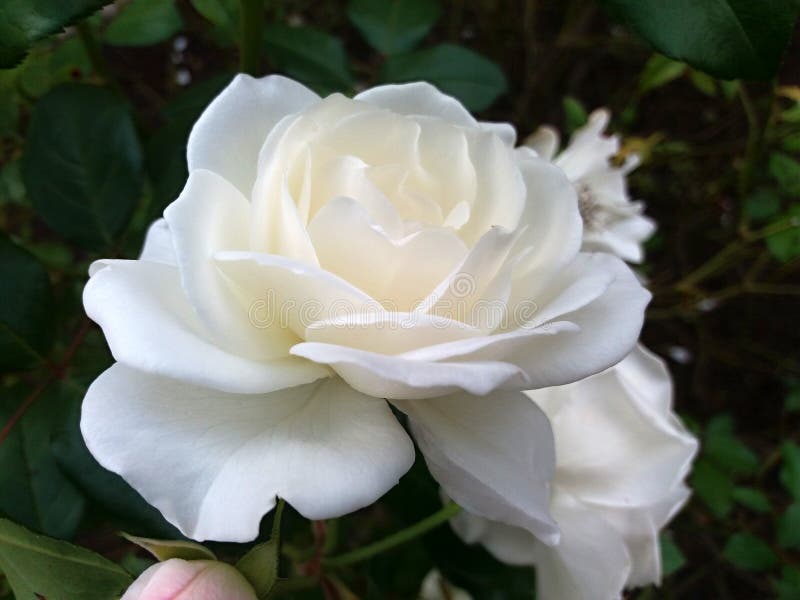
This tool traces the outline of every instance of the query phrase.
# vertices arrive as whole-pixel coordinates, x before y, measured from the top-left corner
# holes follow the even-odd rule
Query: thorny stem
[[[374,543],[344,554],[322,560],[322,565],[329,567],[343,567],[358,563],[399,546],[424,534],[446,522],[458,513],[461,509],[455,502],[448,502],[442,509],[411,526]]]

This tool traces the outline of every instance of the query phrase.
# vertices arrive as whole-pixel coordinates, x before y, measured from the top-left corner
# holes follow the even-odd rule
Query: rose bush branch
[[[239,0],[240,8],[240,71],[255,76],[260,74],[262,40],[264,28],[264,0]]]

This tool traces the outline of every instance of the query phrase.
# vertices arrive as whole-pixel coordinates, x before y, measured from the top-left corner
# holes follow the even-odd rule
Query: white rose
[[[607,255],[580,254],[581,224],[575,191],[561,170],[526,149],[514,150],[511,126],[480,124],[456,101],[426,84],[377,87],[350,99],[337,94],[323,99],[288,78],[237,76],[197,121],[188,141],[189,179],[183,192],[150,229],[140,261],[106,260],[94,264],[84,295],[85,311],[101,326],[117,363],[92,383],[85,400],[81,426],[88,447],[103,466],[121,475],[190,538],[245,541],[256,537],[260,519],[281,496],[308,519],[333,518],[372,503],[396,483],[414,460],[413,444],[384,399],[406,413],[432,471],[451,496],[472,512],[521,526],[554,543],[558,533],[547,511],[548,485],[554,462],[551,431],[545,415],[518,390],[571,382],[615,364],[634,346],[649,296],[622,261]]]
[[[551,512],[561,530],[561,541],[556,547],[542,544],[527,531],[462,512],[450,522],[457,533],[468,543],[481,543],[501,561],[520,565],[536,565],[538,596],[541,600],[607,600],[620,598],[623,588],[660,582],[661,566],[658,533],[689,498],[689,491],[683,482],[697,449],[696,439],[688,433],[671,409],[671,379],[663,362],[641,346],[610,370],[570,385],[528,393],[551,419],[555,437],[557,464],[552,486]]]
[[[644,208],[641,202],[631,202],[627,190],[626,175],[639,164],[638,156],[630,155],[620,167],[614,166],[610,160],[619,152],[620,144],[618,136],[603,136],[611,114],[606,109],[598,109],[591,114],[586,125],[576,130],[566,148],[558,154],[560,136],[556,130],[548,126],[541,127],[525,140],[525,145],[535,150],[539,155],[561,167],[574,185],[579,196],[579,205],[584,224],[583,250],[610,252],[627,261],[639,263],[643,260],[642,243],[650,237],[655,229],[655,222],[641,214]]]

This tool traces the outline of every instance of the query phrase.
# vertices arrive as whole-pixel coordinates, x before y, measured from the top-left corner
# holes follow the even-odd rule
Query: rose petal
[[[557,130],[549,126],[542,126],[524,140],[523,144],[537,153],[539,157],[547,161],[551,161],[558,151],[560,143],[560,136]]]
[[[83,300],[87,315],[100,325],[115,359],[133,368],[231,392],[250,393],[264,392],[309,382],[328,375],[329,371],[317,365],[290,357],[283,342],[278,341],[273,354],[285,357],[267,362],[255,361],[227,352],[211,341],[181,289],[178,270],[163,264],[140,261],[115,261],[92,276],[84,290]],[[271,337],[265,332],[264,345],[269,346]]]
[[[259,152],[270,130],[285,116],[299,111],[319,101],[319,97],[304,86],[290,79],[275,75],[257,79],[240,73],[208,106],[193,127],[187,145],[187,157],[189,170],[206,169],[216,172],[230,182],[249,199],[256,176],[256,169]]]
[[[373,87],[355,96],[355,100],[360,100],[405,115],[423,115],[441,118],[452,123],[468,127],[477,127],[477,122],[458,100],[441,92],[431,84],[424,82],[415,82],[404,84],[393,84]]]
[[[84,401],[81,426],[88,448],[104,467],[122,476],[184,534],[193,539],[244,542],[257,537],[261,517],[275,506],[276,496],[283,498],[308,519],[334,518],[370,504],[391,488],[414,461],[413,445],[385,402],[359,394],[336,378],[259,395],[228,394],[136,371],[118,363],[106,371],[91,385]]]
[[[448,496],[468,511],[486,518],[522,527],[549,544],[558,542],[558,527],[549,514],[550,484],[556,464],[551,426],[543,412],[523,394],[514,392],[496,392],[489,396],[477,397],[461,393],[440,398],[412,401],[393,401],[396,406],[408,415],[410,427],[432,474]]]

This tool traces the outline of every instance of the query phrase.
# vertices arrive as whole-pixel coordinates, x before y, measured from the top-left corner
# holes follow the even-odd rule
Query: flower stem
[[[255,76],[259,75],[261,60],[261,52],[264,23],[264,0],[240,0],[240,71]]]
[[[457,514],[461,509],[455,502],[448,502],[442,509],[411,526],[374,543],[347,553],[322,560],[323,565],[330,567],[339,567],[348,566],[368,559],[412,540],[426,533],[444,523]]]

